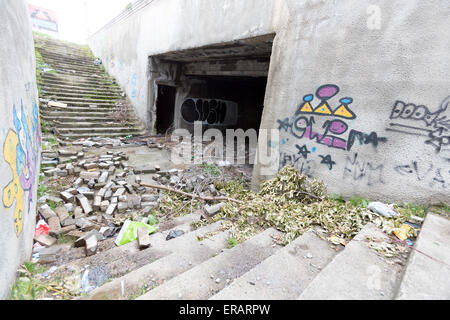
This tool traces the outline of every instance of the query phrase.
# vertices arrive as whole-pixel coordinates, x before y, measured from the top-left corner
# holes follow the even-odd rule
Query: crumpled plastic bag
[[[35,237],[37,237],[42,234],[49,235],[50,227],[49,229],[49,225],[43,220],[40,220],[37,224],[35,228]]]
[[[140,227],[144,227],[148,229],[149,233],[150,234],[155,232],[156,231],[156,227],[140,222],[135,222],[130,220],[126,220],[119,234],[116,239],[115,243],[118,247],[123,245],[137,240],[138,236],[137,231]]]
[[[399,213],[393,210],[393,206],[390,206],[380,202],[372,202],[368,204],[368,209],[377,214],[388,218],[394,217],[399,215]]]

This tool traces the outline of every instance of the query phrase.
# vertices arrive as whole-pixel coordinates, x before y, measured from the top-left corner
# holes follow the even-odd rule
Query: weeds
[[[220,169],[217,166],[213,164],[202,164],[201,166],[207,174],[214,176],[219,176],[221,173]]]
[[[238,242],[236,238],[232,237],[228,239],[228,243],[227,248],[230,249],[231,249],[238,245]]]

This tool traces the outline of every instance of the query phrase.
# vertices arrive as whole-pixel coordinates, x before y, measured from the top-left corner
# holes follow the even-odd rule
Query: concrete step
[[[75,58],[70,56],[55,56],[50,54],[46,52],[41,49],[38,49],[45,63],[49,64],[49,65],[53,63],[65,63],[73,66],[80,67],[89,67],[94,65],[94,59],[79,57]]]
[[[233,282],[227,287],[211,298],[211,300],[296,300],[306,287],[333,258],[337,253],[330,245],[328,241],[320,239],[313,231],[309,231],[290,244],[265,260],[245,274]]]
[[[395,299],[402,300],[450,300],[450,220],[431,213],[427,215],[413,251],[410,256],[397,294]]]
[[[103,93],[95,92],[96,91],[86,92],[81,92],[83,91],[77,92],[73,91],[71,92],[51,91],[45,90],[41,90],[41,97],[52,96],[57,96],[66,99],[68,99],[73,100],[70,98],[80,98],[87,97],[95,99],[112,100],[117,100],[121,98],[120,95],[107,92]]]
[[[78,136],[81,134],[91,134],[92,136],[96,136],[99,134],[105,134],[110,133],[126,135],[133,134],[137,133],[142,131],[142,128],[119,127],[95,128],[68,128],[63,127],[59,128],[56,128],[57,133],[64,136]]]
[[[109,92],[118,94],[122,93],[121,89],[116,85],[106,86],[108,85],[102,86],[96,86],[92,87],[92,86],[81,85],[65,84],[58,82],[53,83],[48,81],[41,82],[41,89],[44,89],[48,91],[63,92],[84,92],[89,93],[94,92],[104,92],[108,93]]]
[[[42,113],[43,112],[80,112],[84,114],[92,112],[99,112],[99,111],[103,112],[112,113],[118,110],[118,107],[112,105],[96,104],[92,106],[88,104],[86,105],[78,103],[74,104],[73,103],[66,107],[49,107],[45,104],[46,105],[40,105]],[[58,101],[64,103],[66,103],[62,101]]]
[[[51,61],[52,60],[67,61],[83,64],[93,63],[94,58],[93,60],[92,58],[87,56],[80,52],[81,53],[74,53],[69,50],[65,52],[53,50],[50,48],[45,47],[47,46],[42,46],[37,48],[43,58]]]
[[[78,113],[72,117],[63,117],[58,114],[52,116],[48,116],[42,113],[42,117],[47,121],[54,121],[55,123],[60,125],[68,123],[72,123],[76,124],[82,122],[86,122],[91,124],[94,123],[97,125],[104,122],[108,124],[115,121],[113,118],[107,118],[112,114],[106,114],[102,117],[93,117],[89,115],[85,117],[86,116],[80,117]],[[124,122],[124,125],[134,125],[140,122],[135,118],[129,118],[127,122]]]
[[[112,78],[110,78],[105,74],[89,74],[78,72],[74,68],[75,72],[67,71],[61,71],[54,73],[50,72],[42,73],[41,77],[44,81],[46,80],[62,82],[79,83],[102,84],[108,81],[112,81]]]
[[[58,68],[51,66],[56,72],[57,73],[49,73],[51,74],[63,76],[66,75],[72,76],[74,75],[79,77],[83,77],[87,79],[94,80],[101,78],[105,78],[108,76],[102,72],[88,72],[81,70],[77,67],[69,68],[66,69]]]
[[[65,87],[69,87],[73,88],[77,90],[85,90],[83,89],[96,90],[100,89],[107,90],[120,90],[119,86],[111,81],[101,81],[103,80],[88,81],[85,79],[75,79],[69,80],[71,79],[55,78],[42,78],[42,85],[47,86],[52,88],[61,86]]]
[[[149,133],[144,129],[140,129],[142,130],[131,130],[128,132],[116,132],[112,131],[112,130],[106,133],[88,133],[66,134],[60,134],[61,139],[62,138],[68,138],[77,139],[93,137],[113,138],[117,138],[121,137],[122,138],[131,135],[135,136],[135,137],[147,135]]]
[[[110,103],[90,101],[85,102],[81,101],[69,101],[62,99],[57,99],[58,102],[63,103],[68,105],[68,107],[48,107],[48,104],[44,103],[41,103],[40,106],[44,108],[50,108],[56,110],[71,111],[68,109],[72,108],[74,110],[72,111],[81,110],[79,111],[88,110],[103,109],[107,110],[111,110],[119,108],[113,103]],[[78,108],[79,109],[74,109],[74,108]]]
[[[122,93],[120,89],[116,89],[98,88],[99,89],[92,88],[88,88],[84,87],[78,88],[73,86],[55,85],[51,86],[46,83],[41,83],[41,90],[49,93],[53,93],[58,94],[58,93],[67,94],[86,94],[111,95],[120,96]]]
[[[96,66],[93,60],[90,65],[88,64],[75,64],[70,62],[53,59],[54,60],[49,60],[48,64],[54,68],[69,69],[69,70],[74,68],[75,67],[79,70],[85,71],[88,72],[97,72],[95,73],[103,72],[102,68],[100,66]]]
[[[222,222],[218,222],[199,229],[181,237],[166,242],[166,247],[170,247],[172,253],[164,257],[131,272],[106,284],[92,292],[89,298],[93,300],[120,299],[127,299],[132,296],[141,292],[144,287],[150,288],[174,277],[196,266],[212,257],[215,254],[226,248],[228,239],[230,235],[228,231],[222,231]],[[209,233],[215,234],[199,242],[198,237],[204,238]],[[162,249],[161,247],[156,249]]]
[[[104,121],[102,122],[86,122],[85,120],[78,122],[64,122],[56,121],[52,122],[57,126],[58,130],[62,128],[103,128],[122,127],[124,126],[131,129],[136,128],[142,129],[139,122],[138,121],[132,122],[119,122],[112,120],[104,119]]]
[[[77,103],[96,104],[105,104],[105,103],[109,104],[114,105],[114,102],[118,99],[100,99],[90,98],[86,97],[85,99],[84,97],[78,98],[74,98],[60,97],[59,96],[58,101],[66,101],[69,103],[67,104],[73,103]],[[44,96],[43,96],[44,98],[46,97]],[[57,95],[52,95],[55,96]]]
[[[391,242],[390,238],[373,224],[369,222],[361,231],[346,247],[344,251],[338,254],[316,277],[308,286],[300,296],[299,300],[390,300],[394,298],[395,293],[401,274],[402,269],[399,265],[388,263],[387,259],[377,254],[375,250],[371,249],[367,240],[369,238],[378,242]]]
[[[175,277],[140,297],[138,300],[203,300],[207,299],[225,287],[227,279],[233,280],[241,276],[260,262],[276,252],[281,247],[274,244],[271,236],[281,235],[274,229],[269,229],[251,239],[231,249],[225,249],[222,253]],[[220,283],[215,280],[220,278]]]
[[[112,112],[107,111],[103,112],[96,111],[79,113],[81,112],[65,112],[61,111],[53,112],[49,112],[42,110],[40,110],[41,116],[45,119],[54,119],[60,117],[69,117],[74,118],[79,117],[81,116],[87,120],[90,120],[90,118],[106,117],[107,118],[112,115]],[[132,119],[134,119],[133,116]]]
[[[66,274],[70,272],[74,269],[78,269],[83,268],[88,265],[91,267],[100,266],[106,267],[112,277],[120,277],[126,273],[167,255],[171,254],[171,251],[163,247],[166,243],[166,236],[171,229],[183,230],[188,235],[192,230],[190,223],[200,220],[200,216],[196,214],[190,214],[161,224],[157,226],[157,232],[150,235],[152,247],[146,250],[141,251],[138,246],[137,242],[132,242],[119,247],[116,246],[109,250],[100,252],[95,255],[72,261],[59,267],[54,276],[57,277],[62,274]]]

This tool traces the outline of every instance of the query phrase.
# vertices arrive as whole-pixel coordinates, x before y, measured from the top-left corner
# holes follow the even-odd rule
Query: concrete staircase
[[[68,106],[55,106],[49,107],[47,102],[41,102],[40,107],[41,118],[53,128],[58,136],[65,138],[70,137],[75,139],[85,137],[122,137],[130,135],[141,135],[145,133],[144,128],[136,116],[133,109],[122,95],[121,89],[109,75],[105,72],[103,68],[94,64],[94,59],[89,50],[85,47],[60,41],[49,37],[35,35],[35,47],[48,67],[55,71],[42,72],[40,84],[40,98],[60,102]],[[120,110],[123,115],[125,110],[128,111],[125,119],[121,118],[119,122],[111,115]],[[116,105],[118,101],[125,107],[120,108]]]
[[[74,266],[106,266],[114,279],[91,292],[85,299],[99,299],[182,300],[322,300],[330,299],[347,300],[441,299],[450,299],[450,220],[431,214],[427,218],[406,267],[399,265],[369,247],[369,243],[392,242],[388,236],[370,222],[361,231],[343,250],[337,251],[319,230],[308,231],[285,248],[276,245],[274,241],[280,234],[277,230],[269,229],[230,249],[226,247],[231,230],[224,230],[221,221],[193,231],[191,223],[200,220],[200,215],[192,214],[158,226],[158,231],[151,236],[152,247],[140,252],[136,243],[114,248],[91,257],[71,262],[59,268],[59,272],[70,269]],[[166,241],[169,230],[184,230],[184,235],[175,239]]]

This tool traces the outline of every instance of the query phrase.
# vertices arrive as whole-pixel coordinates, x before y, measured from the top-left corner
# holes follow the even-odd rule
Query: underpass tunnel
[[[183,128],[193,132],[195,122],[202,122],[204,131],[211,128],[219,129],[224,132],[228,129],[259,130],[264,107],[264,102],[273,43],[274,34],[264,36],[181,51],[168,53],[152,57],[159,61],[159,67],[164,66],[165,70],[177,70],[177,75],[172,77],[168,71],[160,72],[157,84],[156,113],[155,127],[158,134],[164,134],[172,129]],[[168,77],[161,80],[161,75]]]

